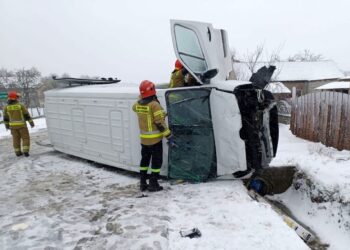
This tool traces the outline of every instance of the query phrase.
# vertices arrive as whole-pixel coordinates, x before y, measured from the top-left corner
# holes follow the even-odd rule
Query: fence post
[[[294,135],[295,134],[296,134],[295,124],[296,120],[296,90],[295,85],[292,89],[292,105],[291,114],[290,129]]]

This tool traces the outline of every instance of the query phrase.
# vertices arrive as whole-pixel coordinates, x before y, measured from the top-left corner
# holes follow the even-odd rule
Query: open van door
[[[225,80],[229,79],[230,72],[233,70],[231,55],[228,43],[227,34],[225,30],[214,29],[212,25],[208,23],[196,22],[191,21],[171,20],[171,28],[174,50],[177,57],[185,67],[196,79],[201,84],[207,84],[215,80]]]

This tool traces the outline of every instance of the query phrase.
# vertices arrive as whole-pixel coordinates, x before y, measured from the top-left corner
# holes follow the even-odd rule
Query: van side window
[[[175,29],[175,36],[177,48],[182,61],[195,73],[202,73],[207,71],[207,67],[205,59],[196,33],[192,30],[176,24]]]

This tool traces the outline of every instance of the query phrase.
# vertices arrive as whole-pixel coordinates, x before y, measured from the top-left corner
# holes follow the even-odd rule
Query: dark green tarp
[[[216,161],[215,144],[210,109],[210,90],[204,89],[191,89],[189,90],[177,90],[168,92],[166,96],[167,100],[169,126],[172,132],[176,146],[169,149],[169,165],[168,178],[179,179],[196,182],[204,181],[216,175]]]

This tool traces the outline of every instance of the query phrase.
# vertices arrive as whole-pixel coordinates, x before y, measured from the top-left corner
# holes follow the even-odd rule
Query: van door
[[[169,148],[168,163],[168,177],[175,179],[182,179],[196,182],[200,182],[212,177],[216,177],[216,156],[215,145],[212,121],[210,109],[210,89],[200,88],[201,89],[185,88],[187,89],[171,90],[167,91],[166,97],[169,127],[171,131],[176,145]]]
[[[203,84],[207,84],[214,80],[227,80],[233,68],[232,65],[231,55],[228,43],[227,34],[225,30],[214,29],[212,25],[208,23],[196,22],[191,21],[171,20],[171,27],[174,50],[177,57],[183,64],[188,71],[194,76],[199,83]]]

